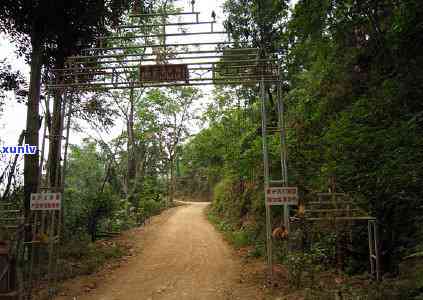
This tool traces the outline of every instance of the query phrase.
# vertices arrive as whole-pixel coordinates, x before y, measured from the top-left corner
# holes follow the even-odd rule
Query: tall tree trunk
[[[59,154],[61,146],[61,142],[62,134],[61,130],[62,108],[62,97],[59,91],[56,91],[54,95],[53,108],[53,113],[51,122],[51,126],[49,142],[49,151],[48,164],[49,182],[51,187],[55,187],[59,186],[60,180],[60,174],[58,174],[58,164],[60,164],[60,158]]]
[[[170,194],[169,192],[170,203],[173,203],[174,199],[175,187],[176,183],[175,178],[175,161],[174,156],[171,156],[170,161]]]
[[[25,142],[30,145],[36,146],[38,151],[39,141],[39,134],[40,122],[39,111],[40,93],[41,77],[42,57],[41,42],[37,36],[32,36],[32,48],[30,70],[31,74],[30,79],[29,95],[27,111],[26,131]],[[30,209],[30,194],[37,192],[39,181],[38,175],[39,173],[39,152],[37,151],[35,155],[25,155],[24,160],[24,195],[25,217],[28,217]]]
[[[54,94],[53,105],[53,109],[51,121],[49,145],[48,167],[49,181],[51,187],[59,187],[61,180],[60,171],[59,167],[60,163],[62,139],[62,101],[63,103],[62,92],[59,90],[55,90]],[[55,67],[59,69],[64,68],[64,58],[65,54],[63,52],[56,57],[56,62]]]
[[[16,154],[13,160],[8,177],[5,190],[4,191],[2,198],[2,201],[5,201],[8,196],[11,187],[12,181],[15,171],[17,163],[18,157],[20,155]],[[25,135],[25,131],[23,131],[19,137],[18,146],[21,146],[23,143],[24,137]]]
[[[128,179],[128,190],[130,191],[132,186],[134,185],[134,180],[136,176],[136,166],[135,149],[134,126],[134,90],[135,89],[131,88],[130,93],[130,108],[129,113],[127,119],[127,124],[128,140],[127,144],[128,154],[128,175],[127,173]]]

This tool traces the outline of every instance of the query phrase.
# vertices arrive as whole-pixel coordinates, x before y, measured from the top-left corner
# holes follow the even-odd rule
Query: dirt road
[[[261,291],[256,284],[249,284],[242,279],[243,275],[242,263],[228,244],[208,221],[204,213],[207,203],[192,203],[176,208],[157,218],[143,230],[133,236],[140,248],[140,252],[127,263],[104,277],[92,290],[76,297],[70,293],[57,299],[98,300],[126,300],[187,299],[199,300],[240,299],[262,299]]]

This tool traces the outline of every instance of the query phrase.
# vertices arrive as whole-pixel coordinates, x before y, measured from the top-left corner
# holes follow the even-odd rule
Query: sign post
[[[289,230],[289,205],[298,205],[298,187],[267,187],[266,192],[267,206],[280,205],[284,205],[284,223],[286,229]]]
[[[33,193],[32,195],[31,193],[30,204],[30,209],[33,211],[44,211],[61,210],[62,194],[60,193]]]
[[[268,206],[269,205],[298,205],[298,188],[296,187],[269,187],[266,189],[266,193],[267,197],[266,197]]]

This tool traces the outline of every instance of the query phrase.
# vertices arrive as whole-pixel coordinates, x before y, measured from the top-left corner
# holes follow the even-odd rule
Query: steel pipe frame
[[[201,78],[200,74],[196,76],[200,76],[200,78],[191,78],[190,77],[189,81],[216,80],[220,80],[241,79],[257,79],[260,75],[254,76],[250,75],[242,76],[223,76],[216,78],[217,77],[208,78],[210,77],[205,78]],[[118,83],[106,82],[106,79],[99,79],[95,80],[91,80],[91,83],[96,84],[121,84],[128,83],[128,84],[131,82],[122,82]],[[277,76],[269,75],[264,75],[265,80],[266,79],[271,79],[275,81],[278,81]],[[77,75],[71,75],[70,74],[69,79],[72,79],[72,77],[88,75],[94,75],[92,74],[79,74]],[[74,84],[80,84],[77,82],[77,78],[76,78],[70,83],[66,83],[62,85]],[[110,73],[107,74],[95,74],[98,76],[105,75],[114,75]],[[153,82],[155,81],[145,81],[146,83]],[[62,84],[51,84],[54,85],[60,85]],[[210,73],[209,71],[205,74]]]
[[[239,50],[241,49],[229,48],[226,48],[222,49],[203,50],[193,51],[188,50],[186,51],[181,51],[169,52],[169,54],[176,55],[204,54],[218,54],[222,55],[226,52],[229,52],[225,57],[227,56],[231,57],[235,57],[240,55],[259,56],[258,49],[257,52],[252,52],[253,48],[248,49],[248,51],[239,51],[245,53],[231,53],[230,52],[229,49]],[[88,55],[74,56],[68,58],[68,61],[79,59],[110,58],[128,57],[139,56],[156,56],[156,54],[152,52],[151,53],[141,52],[140,53],[136,53],[120,54],[120,53],[105,55],[91,55],[93,56]],[[148,46],[143,47],[141,48],[148,48]]]
[[[249,74],[234,76],[230,74],[228,75],[222,75],[216,78],[214,74],[210,79],[209,77],[203,78],[200,77],[213,72],[213,70],[203,70],[208,71],[201,75],[197,74],[192,74],[198,78],[190,78],[189,81],[213,80],[244,79],[256,79],[262,76],[266,79],[271,79],[275,81],[279,81],[277,75],[265,74],[264,75],[258,73],[257,75],[247,75]],[[67,77],[73,83],[66,83],[63,85],[72,84],[78,84],[77,80],[78,80],[77,76],[81,77],[86,76],[114,76],[122,74],[130,74],[135,72],[117,72],[111,73],[109,72],[105,73],[95,72],[93,73],[77,73],[64,76],[62,77]],[[109,84],[106,78],[100,78],[94,79],[94,77],[91,81],[92,83],[101,84]],[[112,83],[115,84],[122,84],[126,82],[122,82],[120,83]],[[61,85],[59,84],[51,84],[54,85]]]
[[[107,81],[106,75],[107,76],[111,77],[115,76],[119,76],[123,74],[132,74],[135,72],[127,72],[103,73],[96,72],[92,73],[83,73],[73,74],[68,76],[69,83],[67,84],[78,83],[76,76],[106,76],[102,78],[97,78],[89,81],[93,83],[104,84],[117,84],[112,82]],[[203,74],[197,74],[195,73],[191,75],[190,81],[205,80],[213,80],[208,77],[202,77],[213,72],[213,70],[205,69]],[[234,79],[234,76],[230,75],[222,75],[216,78],[214,74],[212,78],[215,80],[227,80]],[[245,76],[239,76],[235,78],[251,79],[250,80],[256,77],[251,75],[247,75]],[[270,75],[265,75],[265,78],[274,80],[276,76]],[[59,85],[64,83],[54,83],[51,85]],[[113,80],[113,78],[110,79]]]
[[[117,28],[118,30],[121,29],[141,29],[144,27],[154,27],[173,26],[180,26],[199,25],[204,25],[215,24],[218,22],[214,21],[203,21],[201,22],[187,22],[175,23],[157,24],[131,25],[121,26]]]
[[[116,74],[114,75],[127,74],[131,74],[137,72],[133,70],[122,70],[124,71],[104,72],[99,71],[95,72],[80,72],[68,73],[62,76],[67,76],[86,75],[111,75]],[[193,68],[188,68],[189,71],[206,71],[210,72],[214,71],[213,67],[195,67]],[[256,67],[258,66],[252,65],[245,65],[241,66],[233,66],[228,70],[235,71],[241,69],[252,67],[251,68]],[[112,70],[115,68],[111,68]]]
[[[323,193],[316,193],[317,196],[341,196],[348,197],[348,194],[346,193],[327,193],[321,192]]]
[[[268,76],[259,75],[255,76],[240,76],[227,78],[223,77],[217,78],[189,78],[188,83],[192,81],[198,82],[203,81],[219,81],[242,80],[254,80],[259,81],[259,79],[263,78],[267,81],[277,82],[280,80],[275,76]],[[93,81],[89,83],[77,82],[68,83],[54,84],[46,85],[49,87],[56,86],[61,87],[72,86],[70,87],[79,86],[87,86],[108,85],[126,85],[133,84],[133,82],[127,81],[112,83],[114,82],[106,82],[102,81],[102,82],[99,81],[95,82]],[[145,81],[143,82],[148,84],[156,82],[154,81]],[[169,84],[173,84],[170,81]],[[141,82],[136,82],[141,84]]]
[[[187,60],[202,59],[219,59],[231,57],[235,58],[240,56],[236,55],[232,55],[230,56],[195,56],[185,57],[185,56],[170,58],[166,59],[169,61]],[[133,63],[152,62],[157,60],[154,58],[149,58],[147,59],[140,59],[124,60],[120,61],[114,60],[102,61],[98,61],[98,63],[106,64],[117,63]],[[88,61],[74,61],[74,63],[91,63]],[[255,54],[251,54],[249,55],[243,55],[246,56],[253,56]],[[155,56],[153,55],[147,55],[150,56]],[[230,62],[232,61],[227,61]]]
[[[305,221],[318,221],[327,220],[344,221],[361,221],[376,220],[376,218],[369,216],[363,216],[361,217],[327,217],[305,218]]]
[[[228,34],[228,32],[221,31],[218,31],[214,32],[195,32],[179,33],[165,34],[145,35],[124,36],[99,37],[98,39],[99,41],[112,40],[128,40],[144,38],[151,38],[170,37],[185,36],[202,35],[223,34]]]
[[[172,86],[173,84],[186,85],[200,85],[203,83],[205,84],[210,83],[221,84],[223,85],[234,81],[238,83],[247,82],[248,84],[257,82],[257,80],[253,78],[234,78],[228,79],[224,78],[220,79],[204,78],[198,78],[194,79],[190,79],[188,83],[180,81],[175,83],[173,82],[166,83],[160,82],[148,81],[142,82],[144,83],[137,82],[137,86],[142,87],[154,87],[158,85],[163,86]],[[58,84],[52,84],[47,86],[47,89],[72,88],[89,87],[101,87],[108,88],[110,87],[124,89],[133,85],[133,82],[124,81],[126,82],[113,83],[111,82],[102,82],[80,83]],[[274,83],[278,80],[268,77],[264,81]]]
[[[202,77],[198,74],[196,78],[191,78],[187,81],[193,82],[191,81],[196,81],[219,80],[231,80],[235,79],[242,80],[240,79],[251,80],[255,80],[262,75],[252,76],[247,75],[245,76],[232,76],[210,77]],[[133,83],[128,81],[116,82],[108,82],[106,78],[98,78],[95,80],[90,80],[89,82],[94,85],[109,84],[119,85]],[[69,78],[69,83],[53,83],[48,86],[59,86],[64,87],[70,85],[85,85],[90,84],[83,81],[79,82],[76,78]],[[266,75],[265,78],[274,81],[279,81],[279,79],[275,76],[270,75]],[[143,81],[146,83],[152,83],[156,81]],[[205,75],[209,73],[208,71]],[[99,76],[101,75],[96,75]]]
[[[208,56],[212,58],[219,57],[239,57],[239,55],[248,56],[252,56],[257,57],[258,53],[252,53],[254,52],[249,53],[249,51],[245,51],[245,54],[239,53],[235,54],[221,55],[225,53],[226,48],[225,50],[207,50],[197,51],[173,52],[169,52],[169,55],[179,55],[202,54],[218,54],[222,56],[219,56]],[[115,54],[105,55],[81,56],[77,56],[69,57],[67,61],[72,62],[78,61],[78,59],[111,58],[129,57],[140,56],[154,57],[157,55],[153,53],[133,53],[131,54]]]
[[[229,82],[210,82],[192,83],[188,84],[184,83],[157,84],[153,85],[131,85],[116,87],[110,86],[106,86],[102,87],[100,86],[96,88],[84,87],[47,87],[52,90],[64,88],[72,89],[76,89],[80,91],[91,92],[99,92],[103,91],[103,92],[111,90],[123,90],[133,88],[154,88],[175,87],[198,86],[221,85],[231,86],[236,85],[252,85],[252,84],[256,85],[258,83],[255,81],[248,82],[242,81],[233,81]]]
[[[232,42],[228,42],[222,41],[224,42],[211,42],[189,43],[181,43],[175,44],[177,43],[169,44],[157,44],[138,46],[116,47],[104,47],[88,48],[82,49],[83,52],[96,51],[120,50],[142,49],[143,48],[158,48],[173,47],[198,46],[205,46],[207,45],[212,46],[227,45],[231,45],[234,43]]]
[[[131,69],[137,69],[140,67],[138,66],[124,66],[120,67],[105,67],[101,70],[111,70],[122,69],[122,71],[114,71],[115,74],[134,73],[132,72],[136,72]],[[67,73],[63,73],[62,77],[63,76],[84,75],[96,75],[113,74],[109,72],[100,72],[101,69],[97,69],[93,68],[92,71],[87,72],[81,71],[83,72]],[[244,68],[251,68],[258,67],[255,65],[240,65],[238,66],[231,66],[231,68],[227,68],[226,70],[236,71],[236,70]],[[190,70],[202,70],[206,71],[207,70],[212,71],[214,70],[213,66],[209,67],[203,67],[187,68]],[[64,72],[69,70],[65,69],[57,69],[56,71]],[[86,69],[79,69],[82,70],[88,70]],[[145,66],[149,66],[151,65],[147,65]]]
[[[102,72],[83,73],[75,73],[71,75],[67,75],[68,77],[83,76],[89,76],[87,75],[96,76],[113,76],[125,74],[132,74],[136,73],[133,71],[127,72],[123,71],[121,72],[113,72],[115,73],[109,72],[105,73],[107,72],[102,73]],[[207,71],[202,75],[213,72],[213,70],[207,69],[200,69],[203,71]],[[224,78],[233,75],[222,75]],[[189,71],[197,71],[197,69],[189,69]],[[194,73],[193,75],[199,75]],[[99,81],[101,80],[96,80]]]
[[[267,270],[267,274],[271,280],[273,276],[273,264],[272,243],[272,239],[271,234],[272,230],[271,219],[271,210],[269,205],[267,202],[267,194],[266,190],[270,185],[270,174],[268,149],[267,126],[267,112],[266,105],[268,100],[268,96],[265,91],[265,85],[266,81],[262,77],[259,82],[260,84],[260,95],[261,117],[262,126],[261,130],[262,136],[262,144],[263,164],[264,186],[265,207],[266,223],[266,252]]]
[[[61,74],[60,78],[61,77],[66,77],[96,75],[100,76],[103,75],[112,75],[129,74],[133,74],[137,72],[137,70],[130,69],[126,68],[125,70],[120,71],[112,70],[111,72],[105,71],[101,71],[95,70],[91,72],[78,72]],[[237,68],[227,69],[223,71],[208,67],[200,68],[202,67],[196,68],[188,68],[188,71],[201,71],[214,72],[218,75],[223,76],[234,76],[234,72],[246,74],[246,72],[239,72],[239,70],[245,68],[244,66],[237,66]],[[261,73],[259,69],[257,72],[250,72],[250,74],[256,74],[267,76],[277,77],[277,75],[270,72],[262,72]],[[233,72],[223,72],[228,70]]]
[[[67,58],[68,61],[72,61],[78,59],[82,59],[87,58],[85,59],[94,58],[113,58],[126,57],[147,56],[154,56],[154,54],[136,53],[138,54],[130,53],[128,54],[112,54],[106,55],[78,56],[71,56]],[[223,53],[228,50],[244,51],[247,52],[252,50],[256,50],[259,51],[259,49],[257,48],[224,48],[222,49],[206,50],[192,51],[176,52],[172,52],[173,55],[194,54],[198,54],[217,53],[215,54]],[[142,46],[142,48],[148,48],[148,46]]]
[[[84,68],[76,67],[64,68],[52,69],[53,72],[61,71],[74,70],[93,70],[114,69],[136,68],[137,68],[141,65],[128,65],[124,66],[120,66],[98,67],[94,67]],[[225,64],[230,63],[228,62],[223,61],[213,62],[208,61],[204,62],[196,62],[186,63],[186,65],[214,65]],[[277,61],[277,59],[268,60],[265,59],[261,60],[253,60],[256,62],[262,62],[263,64],[257,65],[252,65],[256,67],[261,66],[275,66],[276,68],[276,64],[264,64],[265,62],[271,63]],[[251,60],[237,60],[235,61],[230,61],[231,64],[232,63],[240,63],[242,68],[243,67],[247,66],[241,64],[250,62],[251,64]],[[123,62],[118,62],[121,63],[125,63],[125,61],[121,61]],[[230,67],[232,66],[227,66]]]
[[[187,15],[198,15],[201,13],[199,12],[179,12],[175,13],[164,13],[146,14],[132,14],[128,16],[131,18],[136,18],[149,17],[166,16],[170,16]]]
[[[112,83],[91,85],[89,84],[79,84],[67,85],[63,84],[57,85],[47,85],[46,88],[52,90],[65,88],[71,90],[79,90],[83,89],[87,91],[96,91],[105,90],[103,91],[112,90],[120,90],[132,88],[153,88],[162,87],[185,86],[191,86],[214,85],[246,85],[257,84],[261,81],[253,80],[249,81],[241,80],[223,81],[208,79],[210,80],[202,82],[186,83],[177,83],[171,82],[164,84],[160,83],[156,84],[151,84],[147,85],[137,84],[134,85],[133,83],[125,85],[119,86],[113,86]],[[278,80],[265,80],[265,82],[276,84]]]

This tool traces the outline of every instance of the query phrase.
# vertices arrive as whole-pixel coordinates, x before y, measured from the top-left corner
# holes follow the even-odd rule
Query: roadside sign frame
[[[299,198],[298,195],[298,188],[296,187],[267,187],[266,192],[266,204],[270,206],[274,206],[279,205],[277,206],[288,205],[298,205]]]
[[[31,194],[30,203],[30,207],[31,211],[60,211],[62,207],[62,193],[33,193]]]

